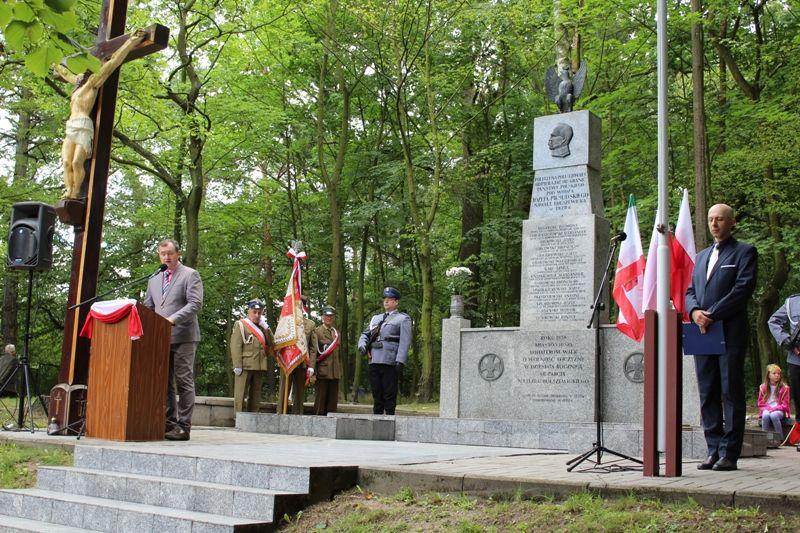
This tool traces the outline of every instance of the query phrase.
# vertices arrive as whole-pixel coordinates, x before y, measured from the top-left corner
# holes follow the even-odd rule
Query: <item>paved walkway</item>
[[[679,478],[646,478],[637,470],[600,471],[587,469],[593,465],[586,462],[571,473],[567,472],[565,463],[573,456],[562,451],[381,441],[350,441],[286,435],[258,434],[220,428],[195,428],[189,442],[121,443],[84,438],[78,441],[73,437],[50,437],[40,431],[33,435],[28,432],[0,432],[0,440],[70,447],[76,444],[106,446],[147,452],[210,458],[246,458],[249,462],[294,466],[356,466],[360,467],[359,484],[376,492],[392,493],[403,487],[412,487],[416,490],[432,490],[486,494],[523,494],[534,497],[548,495],[564,496],[580,490],[594,490],[609,496],[633,492],[666,500],[685,500],[688,496],[706,506],[729,505],[745,506],[758,505],[763,509],[800,510],[800,455],[794,448],[770,449],[767,457],[740,460],[738,472],[697,471],[695,461],[684,463],[683,476]]]

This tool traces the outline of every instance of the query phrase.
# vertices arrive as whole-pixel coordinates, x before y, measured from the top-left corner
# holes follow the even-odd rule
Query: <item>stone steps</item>
[[[267,522],[171,508],[81,495],[76,495],[39,489],[21,489],[19,490],[0,490],[0,508],[14,516],[28,516],[44,522],[76,528],[90,528],[97,531],[112,532],[124,531],[129,532],[164,531],[192,533],[233,533],[244,531],[267,530],[271,526]]]
[[[312,502],[328,499],[337,491],[354,486],[357,480],[357,466],[309,467],[269,464],[201,456],[210,450],[175,447],[151,450],[111,446],[78,445],[75,449],[75,467],[40,467],[36,489],[0,490],[0,531],[94,531],[216,533],[234,533],[273,530],[275,522],[286,514],[293,514]]]
[[[51,523],[0,514],[0,524],[4,533],[20,533],[25,532],[48,533],[78,533],[92,531],[87,529],[56,525]]]
[[[329,497],[333,492],[354,486],[357,478],[357,466],[307,467],[246,462],[247,461],[161,453],[102,446],[80,446],[75,448],[75,467],[88,469],[156,476],[193,481],[231,485],[243,487],[281,491],[308,495],[309,501],[314,502]]]
[[[144,475],[77,468],[59,467],[39,467],[38,472],[37,488],[57,492],[68,486],[71,494],[95,497],[156,506],[167,504],[171,508],[272,522],[276,517],[280,518],[286,512],[303,507],[308,495],[261,489],[257,489]]]

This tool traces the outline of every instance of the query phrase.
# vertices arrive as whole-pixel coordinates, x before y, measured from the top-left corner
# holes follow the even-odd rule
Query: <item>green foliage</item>
[[[0,28],[10,51],[18,56],[23,57],[26,68],[37,76],[44,78],[51,66],[59,62],[66,55],[73,55],[72,65],[80,64],[86,68],[74,72],[82,72],[87,68],[95,69],[100,65],[84,50],[75,51],[74,41],[69,39],[69,35],[79,27],[79,19],[74,10],[76,0],[51,0],[43,1],[21,0],[11,0],[0,4]],[[75,62],[76,57],[81,62]]]
[[[26,488],[35,485],[37,465],[62,466],[72,463],[72,454],[59,448],[20,447],[15,444],[5,443],[0,445],[0,488],[6,489],[13,488]]]

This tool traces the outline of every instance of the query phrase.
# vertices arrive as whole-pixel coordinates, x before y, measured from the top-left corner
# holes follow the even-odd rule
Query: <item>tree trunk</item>
[[[264,178],[264,204],[262,224],[261,257],[261,269],[263,276],[265,291],[267,295],[271,294],[271,290],[274,282],[274,269],[272,257],[272,246],[273,240],[271,232],[271,228],[269,208],[270,202],[269,191],[269,187]],[[270,394],[277,393],[275,369],[275,359],[268,356],[266,378],[264,385]],[[269,298],[265,303],[264,315],[267,322],[273,329],[277,324],[276,310]],[[262,166],[262,174],[267,175],[266,169]]]
[[[190,174],[192,178],[193,185],[184,205],[184,211],[186,222],[186,235],[182,260],[183,263],[192,268],[196,268],[198,263],[199,247],[199,215],[204,193],[204,181],[202,165],[202,143],[193,147],[194,142],[190,142],[190,152],[194,162],[190,168]]]
[[[695,224],[695,242],[698,249],[706,248],[707,239],[706,226],[706,185],[709,179],[706,136],[706,119],[704,101],[705,94],[704,87],[704,58],[702,24],[698,19],[692,23],[691,32],[692,75],[693,105],[693,146],[694,168]],[[691,0],[691,10],[695,17],[702,17],[702,11],[701,0]]]
[[[472,157],[475,145],[479,143],[478,127],[472,124],[464,128],[462,135],[462,155],[466,180],[463,193],[461,215],[461,241],[458,256],[459,263],[468,267],[472,273],[472,280],[476,286],[480,286],[480,274],[479,261],[482,244],[482,237],[481,228],[484,221],[483,188],[483,171],[474,168]],[[463,100],[465,111],[465,116],[471,116],[475,111],[475,104],[476,92],[472,80],[464,91]],[[468,298],[465,305],[466,317],[471,318],[477,306],[477,300],[473,298]]]
[[[356,314],[355,318],[356,330],[357,335],[360,327],[366,328],[364,306],[366,261],[368,252],[369,226],[365,225],[362,231],[362,239],[359,260],[358,280],[355,297],[356,297]],[[354,403],[358,403],[358,391],[361,381],[363,358],[359,352],[355,357],[353,374],[352,399]]]
[[[764,186],[767,208],[767,222],[771,240],[773,267],[771,276],[758,300],[758,317],[756,321],[756,330],[758,341],[758,353],[763,354],[769,363],[777,363],[779,359],[779,354],[774,340],[768,328],[768,320],[779,304],[781,291],[788,279],[789,267],[786,255],[781,246],[782,238],[780,230],[780,219],[775,209],[771,207],[776,203],[772,200],[774,195],[768,191],[773,191],[774,170],[772,165],[768,165],[764,173],[765,182]]]
[[[18,329],[19,271],[6,269],[3,285],[2,324],[2,344],[18,344]],[[12,185],[18,185],[28,178],[30,160],[28,154],[30,143],[31,114],[23,108],[17,114],[17,126],[15,132],[15,155],[13,180]],[[21,95],[23,99],[29,96],[28,90],[23,89]]]
[[[571,68],[570,39],[569,31],[565,23],[566,17],[562,12],[561,0],[553,0],[553,8],[554,36],[556,52],[556,63],[559,73],[565,68]]]

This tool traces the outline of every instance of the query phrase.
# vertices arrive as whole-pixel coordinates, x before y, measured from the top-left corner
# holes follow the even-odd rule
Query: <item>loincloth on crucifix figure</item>
[[[113,73],[125,60],[131,51],[145,39],[147,32],[138,31],[110,56],[97,73],[87,72],[80,76],[75,75],[60,64],[54,68],[56,76],[75,85],[70,101],[70,118],[66,121],[65,136],[62,145],[61,156],[63,168],[65,190],[63,198],[76,199],[80,197],[80,188],[85,176],[85,162],[91,156],[94,137],[94,120],[90,116],[100,88]]]

